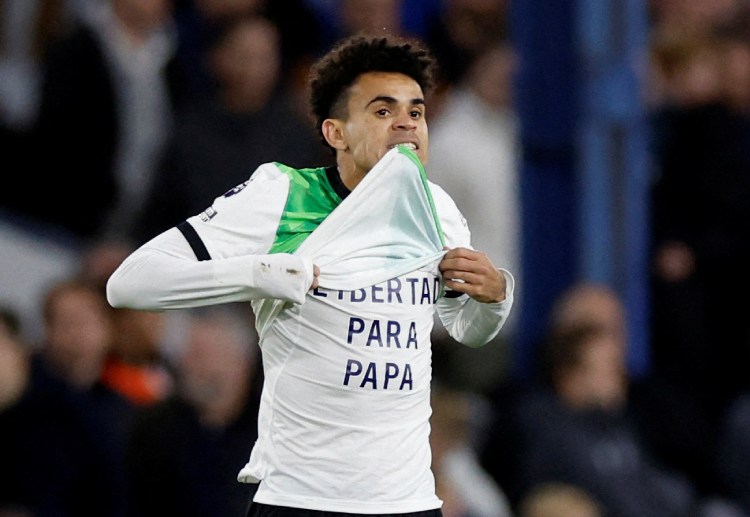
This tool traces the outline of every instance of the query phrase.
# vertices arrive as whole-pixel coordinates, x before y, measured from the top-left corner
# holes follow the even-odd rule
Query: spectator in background
[[[73,389],[81,391],[89,390],[99,381],[107,354],[111,343],[112,332],[108,306],[100,291],[96,287],[77,280],[56,282],[47,292],[43,304],[45,327],[44,339],[40,351],[42,363],[51,374],[62,380]]]
[[[652,333],[654,368],[662,377],[668,378],[701,407],[715,427],[729,402],[749,386],[744,366],[750,360],[750,327],[746,315],[750,308],[744,297],[736,295],[750,288],[744,268],[750,258],[750,206],[746,201],[750,193],[750,119],[746,110],[750,95],[742,90],[750,79],[750,34],[747,29],[748,11],[732,19],[732,25],[704,29],[699,39],[691,32],[670,32],[656,40],[654,51],[659,68],[671,94],[664,103],[653,108],[655,174],[652,189],[652,267],[653,296]]]
[[[607,285],[593,282],[580,282],[571,286],[558,296],[551,309],[549,319],[549,330],[565,329],[590,324],[603,328],[610,333],[626,348],[628,328],[627,330],[625,308],[617,292]]]
[[[94,441],[98,452],[107,469],[105,481],[117,507],[112,515],[124,515],[125,498],[124,487],[125,478],[123,467],[125,444],[135,412],[135,405],[102,382],[105,363],[113,337],[111,313],[103,292],[98,286],[85,280],[73,279],[59,281],[50,287],[43,301],[43,312],[45,325],[44,340],[39,352],[39,368],[60,381],[72,391],[71,399]]]
[[[128,235],[150,187],[156,159],[171,128],[171,111],[180,102],[182,81],[173,61],[176,40],[172,24],[171,0],[104,0],[89,3],[90,8],[77,28],[51,45],[45,61],[41,103],[36,125],[32,169],[35,173],[21,176],[20,188],[15,191],[26,213],[58,232],[64,230],[79,243],[106,233]],[[56,195],[39,196],[41,188]]]
[[[187,110],[178,114],[176,129],[168,144],[140,230],[143,241],[205,209],[211,204],[215,192],[225,192],[246,180],[257,166],[267,161],[277,160],[297,166],[309,163],[325,163],[333,160],[321,145],[310,124],[291,108],[289,95],[281,81],[282,61],[280,34],[276,26],[265,18],[254,16],[238,18],[227,22],[208,52],[207,58],[218,88],[214,95],[195,103]]]
[[[162,312],[119,309],[112,309],[114,332],[111,350],[107,357],[102,375],[102,382],[111,389],[119,393],[137,406],[147,406],[167,398],[174,388],[174,374],[163,349],[166,337],[167,325],[167,316]]]
[[[567,481],[583,488],[601,502],[606,514],[614,517],[685,516],[695,509],[696,494],[684,476],[664,470],[656,465],[640,441],[633,423],[626,414],[627,386],[623,347],[614,335],[601,328],[592,326],[578,326],[553,333],[546,344],[545,353],[549,383],[546,388],[520,399],[516,415],[524,437],[525,460],[521,466],[522,479],[531,487],[550,482]]]
[[[652,371],[649,375],[638,378],[628,378],[628,410],[637,428],[639,436],[656,460],[669,468],[685,473],[700,492],[708,494],[717,490],[712,469],[715,439],[715,432],[701,408],[667,377]],[[619,342],[623,350],[627,350],[628,342],[625,307],[618,293],[607,285],[587,282],[582,282],[572,286],[559,296],[551,310],[550,319],[550,332],[582,326],[591,325],[603,328]]]
[[[177,312],[171,313],[147,311],[133,311],[125,309],[110,309],[113,332],[112,341],[105,361],[101,379],[104,384],[137,406],[146,406],[166,398],[173,389],[173,368],[171,360],[175,344],[175,338],[179,338],[182,316]],[[92,284],[104,295],[106,288],[106,280],[133,249],[132,241],[116,238],[102,238],[90,244],[82,251],[78,274]]]
[[[246,322],[246,315],[233,309],[224,308],[190,311],[183,351],[178,361],[177,390],[169,399],[144,410],[137,420],[130,444],[127,464],[129,471],[133,517],[176,515],[183,517],[240,517],[247,505],[248,494],[246,485],[236,483],[236,473],[248,455],[257,433],[257,412],[262,381],[256,335]]]
[[[438,16],[434,17],[427,28],[426,41],[435,54],[440,65],[441,83],[451,85],[459,83],[470,66],[479,54],[494,46],[498,39],[507,39],[508,0],[443,0]]]
[[[487,244],[484,250],[493,262],[512,265],[513,271],[521,271],[521,222],[519,165],[520,151],[518,120],[513,109],[512,83],[516,62],[515,53],[508,43],[496,43],[478,54],[461,81],[444,95],[439,114],[432,121],[430,136],[433,145],[432,158],[427,168],[428,177],[449,191],[471,227],[473,237]],[[477,351],[455,346],[439,325],[434,328],[436,353],[448,365],[440,371],[449,379],[466,389],[487,395],[493,392],[503,380],[509,364],[507,343],[512,341],[517,313],[509,321],[496,340],[507,345],[486,347]]]
[[[57,516],[106,515],[115,517],[124,515],[125,502],[123,488],[122,454],[130,410],[129,405],[96,382],[110,335],[107,306],[99,290],[77,280],[65,280],[51,286],[44,300],[45,337],[37,352],[30,355],[18,341],[0,339],[0,361],[10,361],[2,369],[8,368],[9,376],[3,375],[1,385],[6,396],[0,409],[0,455],[3,467],[0,474],[0,509],[26,512],[33,516]]]
[[[525,442],[531,450],[539,451],[540,456],[526,465],[531,471],[546,472],[559,480],[571,480],[594,496],[609,515],[683,515],[689,511],[698,516],[741,516],[736,503],[719,493],[712,475],[713,435],[700,411],[678,391],[658,377],[632,378],[628,373],[626,363],[628,337],[623,303],[616,292],[604,285],[582,283],[572,286],[560,296],[553,308],[548,336],[543,349],[543,383],[558,400],[552,404],[557,406],[557,428],[562,429],[572,424],[570,437],[577,436],[567,452],[562,452],[565,431],[554,438],[548,436],[547,447],[537,449],[532,441]],[[539,395],[532,394],[519,404],[524,421],[531,422],[542,408],[532,401]],[[554,451],[544,460],[541,450]],[[560,462],[551,460],[559,453]],[[546,434],[541,425],[536,431]],[[521,434],[529,429],[523,425]],[[575,446],[582,446],[576,454]]]
[[[173,369],[171,361],[173,338],[179,335],[180,314],[122,309],[110,309],[113,333],[101,376],[103,384],[137,406],[146,406],[166,398],[173,388]],[[91,283],[104,295],[107,279],[133,249],[130,241],[117,238],[103,238],[89,244],[81,254],[79,275]]]
[[[179,36],[178,59],[185,72],[190,98],[197,100],[213,95],[216,88],[214,72],[206,56],[220,33],[224,32],[225,26],[235,20],[242,18],[260,16],[270,20],[277,28],[280,38],[282,76],[290,80],[295,79],[300,73],[304,76],[311,56],[315,56],[321,48],[320,37],[320,28],[312,11],[304,0],[176,0],[175,17]],[[305,72],[299,71],[300,66]]]
[[[584,489],[599,501],[607,515],[658,515],[668,515],[682,504],[707,516],[710,505],[724,503],[711,476],[714,437],[697,409],[669,384],[649,378],[635,379],[628,375],[626,363],[628,333],[623,303],[616,292],[606,285],[583,282],[571,286],[558,297],[550,313],[546,341],[540,345],[536,377],[521,385],[505,399],[496,402],[496,419],[491,428],[493,432],[482,454],[483,462],[517,505],[537,484],[554,481],[571,482]],[[660,496],[671,493],[676,498],[672,502]]]
[[[26,135],[35,121],[38,109],[41,80],[41,63],[50,42],[65,32],[72,22],[74,15],[73,2],[64,0],[5,0],[0,6],[0,149],[4,157],[10,157],[8,163],[18,163],[27,149],[20,150],[18,146],[25,143]],[[3,204],[10,200],[3,199]]]

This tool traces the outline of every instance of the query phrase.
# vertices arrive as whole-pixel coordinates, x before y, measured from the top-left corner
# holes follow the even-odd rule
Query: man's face
[[[343,153],[339,153],[339,164],[348,167],[353,166],[353,172],[358,175],[364,175],[392,148],[398,144],[411,145],[423,164],[427,163],[428,153],[428,131],[425,115],[424,95],[418,83],[408,76],[399,73],[379,72],[369,72],[360,76],[351,86],[347,106],[347,112],[342,122],[342,146],[346,148]]]

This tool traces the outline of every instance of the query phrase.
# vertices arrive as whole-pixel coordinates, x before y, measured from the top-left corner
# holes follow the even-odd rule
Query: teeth
[[[399,143],[401,144],[396,144],[390,148],[394,148],[398,146],[403,146],[408,148],[412,150],[416,150],[417,146],[413,143]]]

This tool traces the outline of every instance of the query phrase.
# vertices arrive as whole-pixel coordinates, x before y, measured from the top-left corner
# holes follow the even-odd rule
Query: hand
[[[444,256],[440,263],[439,268],[443,275],[445,286],[455,291],[467,294],[474,299],[483,303],[494,303],[504,301],[506,294],[506,281],[504,276],[492,263],[485,253],[465,248],[455,248],[449,250]]]
[[[319,281],[320,269],[317,265],[313,265],[313,274],[314,274],[312,283],[310,289],[316,289],[319,285]]]

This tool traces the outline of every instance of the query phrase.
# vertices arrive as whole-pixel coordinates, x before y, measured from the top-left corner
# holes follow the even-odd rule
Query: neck
[[[357,168],[351,159],[342,158],[342,153],[339,153],[339,156],[337,160],[337,168],[342,181],[347,188],[351,191],[363,180],[366,173]],[[348,153],[345,157],[349,157]]]

